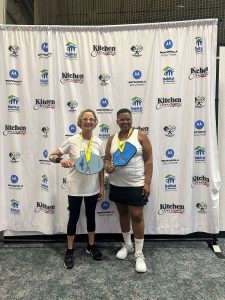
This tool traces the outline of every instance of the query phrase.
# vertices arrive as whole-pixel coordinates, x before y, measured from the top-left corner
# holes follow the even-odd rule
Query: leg
[[[73,244],[75,236],[77,223],[79,218],[80,213],[80,209],[82,201],[82,197],[78,197],[68,196],[69,206],[68,208],[69,212],[69,218],[67,228],[67,248],[69,249],[73,249]]]
[[[88,239],[88,243],[87,247],[86,252],[92,256],[93,258],[94,259],[98,261],[102,260],[103,257],[101,253],[94,244],[95,232],[95,226],[96,228],[95,221],[95,212],[97,203],[97,199],[98,195],[94,195],[89,197],[84,197],[85,207],[85,211],[87,222]]]
[[[121,228],[122,232],[130,232],[130,218],[128,208],[128,206],[120,203],[116,203],[117,208],[119,213],[120,223]]]
[[[77,222],[79,218],[81,204],[82,202],[82,197],[78,197],[68,196],[69,208],[68,206],[69,214],[69,218],[67,228],[67,249],[64,260],[64,264],[65,268],[69,269],[73,268],[74,264],[74,260],[73,251],[74,253],[73,247],[74,237],[75,239],[76,228]]]
[[[135,246],[136,267],[136,272],[142,273],[146,272],[147,268],[145,262],[143,253],[144,235],[144,225],[143,210],[143,206],[129,206],[129,210],[131,218],[132,226],[134,234]]]
[[[120,220],[120,224],[124,240],[124,244],[122,248],[117,252],[116,257],[119,259],[124,259],[127,257],[128,253],[132,253],[134,251],[131,239],[130,224],[130,217],[129,213],[128,206],[120,203],[116,203],[117,208],[119,213]]]
[[[132,225],[134,236],[134,238],[139,239],[143,239],[144,237],[144,225],[143,210],[143,206],[129,206],[129,211],[131,218]]]
[[[94,244],[95,226],[95,212],[97,203],[97,199],[98,195],[93,195],[95,196],[85,197],[84,196],[85,207],[85,211],[87,222],[88,240],[89,245],[93,245]]]

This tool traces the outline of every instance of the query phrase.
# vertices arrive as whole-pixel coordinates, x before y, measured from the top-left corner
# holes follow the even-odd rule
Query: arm
[[[112,143],[113,136],[111,136],[108,140],[106,147],[105,155],[104,160],[104,168],[107,173],[112,173],[115,169],[115,168],[112,164],[111,159],[112,159],[110,151],[111,147],[111,143]]]
[[[141,143],[143,150],[144,168],[145,175],[145,179],[143,195],[147,199],[150,194],[150,186],[152,177],[153,169],[152,151],[152,147],[150,142],[146,134],[145,134],[140,131],[139,130],[138,138],[140,143]]]
[[[100,173],[99,171],[99,177],[100,189],[98,197],[98,201],[102,200],[104,196],[104,171],[103,169]]]
[[[63,155],[59,149],[57,149],[55,150],[51,153],[49,157],[49,161],[55,163],[60,163],[62,167],[67,168],[69,168],[73,166],[73,164],[70,160],[64,159],[61,157]]]

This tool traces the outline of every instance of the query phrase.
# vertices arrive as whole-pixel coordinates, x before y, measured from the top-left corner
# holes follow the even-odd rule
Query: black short
[[[110,184],[110,188],[109,197],[110,200],[116,203],[119,203],[127,205],[136,206],[144,206],[148,202],[148,198],[143,198],[143,186],[139,187],[121,187],[115,186]]]

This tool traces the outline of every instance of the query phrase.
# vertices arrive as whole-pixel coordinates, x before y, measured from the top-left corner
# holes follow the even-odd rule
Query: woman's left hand
[[[149,184],[145,184],[143,190],[143,198],[147,199],[149,197],[150,193],[150,185]]]
[[[103,199],[104,195],[104,187],[105,186],[101,187],[100,188],[97,200],[100,201]]]

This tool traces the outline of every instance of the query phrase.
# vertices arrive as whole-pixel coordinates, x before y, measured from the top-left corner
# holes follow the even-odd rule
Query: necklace
[[[121,156],[123,152],[125,147],[126,142],[129,138],[131,134],[133,129],[131,127],[126,138],[124,141],[121,141],[119,138],[119,134],[118,137],[118,149],[120,150],[121,154]]]
[[[82,143],[83,143],[83,147],[85,155],[86,161],[89,162],[91,158],[92,145],[93,141],[93,137],[92,135],[89,143],[87,148],[85,144],[84,145],[84,140],[82,132],[80,135],[81,135]]]

